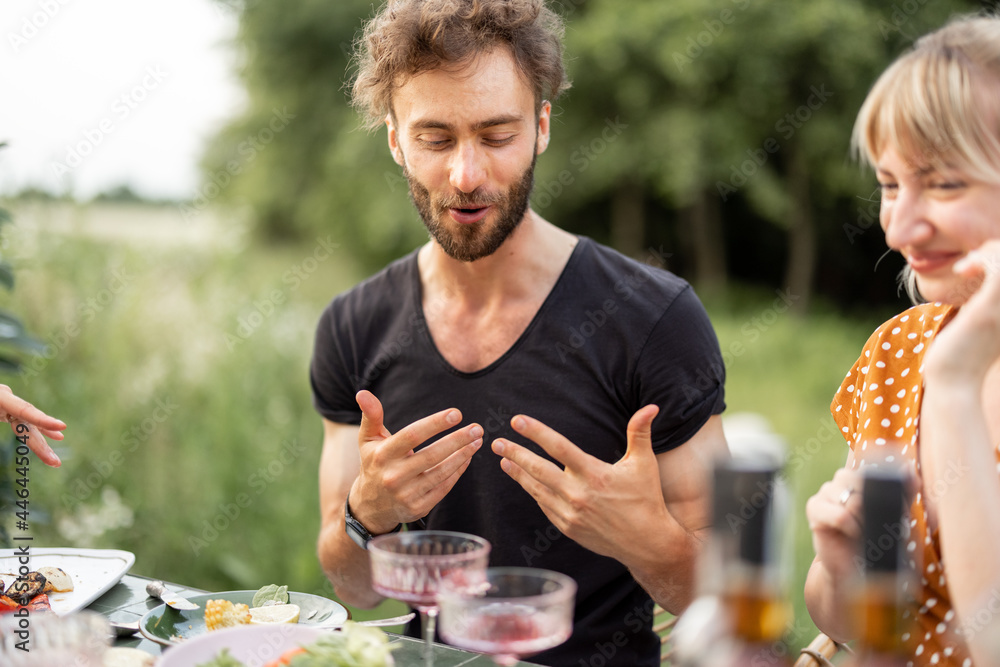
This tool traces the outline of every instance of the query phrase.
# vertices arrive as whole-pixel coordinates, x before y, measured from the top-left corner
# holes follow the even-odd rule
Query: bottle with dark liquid
[[[856,654],[853,664],[859,667],[903,667],[909,660],[908,655],[912,655],[903,640],[909,624],[904,615],[908,606],[907,590],[915,584],[915,576],[910,566],[906,546],[909,536],[909,503],[906,474],[900,469],[863,468],[862,508],[862,540],[856,560],[861,569],[859,583],[854,594],[852,615],[855,620]]]
[[[704,553],[699,575],[699,598],[685,614],[690,616],[710,609],[702,626],[703,639],[697,651],[690,651],[683,664],[719,667],[776,667],[790,665],[789,650],[782,640],[790,619],[790,609],[786,594],[782,532],[785,525],[778,468],[773,463],[735,459],[716,464],[713,476],[713,529]],[[694,624],[682,615],[675,632],[686,632]]]

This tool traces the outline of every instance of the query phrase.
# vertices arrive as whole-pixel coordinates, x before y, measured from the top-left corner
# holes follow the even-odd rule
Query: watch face
[[[361,548],[366,550],[368,542],[373,538],[366,528],[351,515],[348,499],[345,503],[345,530],[349,537]]]
[[[354,527],[349,522],[346,526],[346,531],[349,537],[361,548],[367,550],[367,545],[371,538],[368,533],[362,534]]]

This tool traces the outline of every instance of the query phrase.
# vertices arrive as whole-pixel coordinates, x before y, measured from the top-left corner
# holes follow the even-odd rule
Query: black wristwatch
[[[349,495],[345,503],[345,530],[348,536],[361,548],[367,550],[368,544],[374,536],[352,515],[349,503]],[[402,524],[398,524],[390,533],[399,532],[402,528]]]

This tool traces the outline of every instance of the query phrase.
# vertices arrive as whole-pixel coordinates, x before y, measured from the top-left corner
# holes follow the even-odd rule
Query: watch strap
[[[367,550],[368,544],[375,536],[359,521],[351,514],[349,495],[345,501],[345,531],[352,540],[361,548]],[[402,524],[398,524],[390,533],[399,532],[402,528]]]

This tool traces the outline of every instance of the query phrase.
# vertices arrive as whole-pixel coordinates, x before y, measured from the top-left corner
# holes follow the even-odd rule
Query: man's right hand
[[[460,423],[462,416],[458,409],[450,408],[422,418],[392,435],[386,428],[383,421],[384,413],[380,402],[370,391],[362,390],[355,396],[363,415],[359,435],[360,472],[350,491],[351,512],[373,535],[388,533],[400,524],[415,521],[425,516],[451,489],[470,464],[472,457],[482,444],[483,428],[474,422],[429,444],[415,452],[416,447]]]

